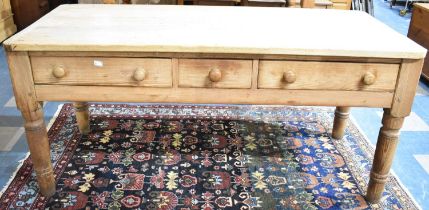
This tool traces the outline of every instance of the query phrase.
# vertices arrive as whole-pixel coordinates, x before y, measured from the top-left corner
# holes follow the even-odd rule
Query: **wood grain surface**
[[[36,85],[35,87],[38,100],[51,101],[82,101],[105,102],[138,102],[175,103],[179,102],[184,103],[202,103],[225,104],[254,104],[277,105],[303,105],[326,106],[352,106],[375,107],[390,107],[394,93],[384,92],[347,91],[291,90],[265,89],[224,89],[202,88],[155,88],[133,87],[115,87],[93,86],[77,86],[55,85]]]
[[[81,4],[60,6],[31,26],[4,42],[7,50],[14,51],[84,51],[151,52],[211,53],[278,54],[365,57],[398,58],[424,58],[426,50],[412,41],[365,13],[357,11],[301,9],[288,8],[226,7],[159,5],[93,5]]]
[[[266,61],[263,60],[259,62],[260,67],[259,69],[258,88],[302,89],[327,90],[355,90],[378,91],[394,91],[399,68],[398,64],[376,64],[354,63],[330,62],[316,62],[294,61]],[[370,85],[365,85],[363,81],[365,73],[371,73],[375,75],[375,83]],[[296,81],[292,83],[286,82],[283,77],[283,73],[288,71],[293,72],[296,76]]]
[[[214,59],[210,60],[206,59],[179,59],[179,87],[201,87],[224,88],[251,88],[252,68],[252,60],[218,60]],[[220,73],[220,79],[217,83],[210,80],[210,72],[217,69]]]
[[[91,57],[31,57],[35,84],[59,84],[102,85],[125,86],[162,87],[172,87],[172,74],[171,59],[139,58],[113,58]],[[65,75],[61,78],[56,78],[53,74],[53,69],[59,66],[63,67],[65,71]],[[134,77],[135,71],[139,69],[144,69],[145,73],[145,78],[141,81],[136,81]]]

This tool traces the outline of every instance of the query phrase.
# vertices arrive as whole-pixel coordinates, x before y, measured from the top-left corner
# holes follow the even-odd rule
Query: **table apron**
[[[145,102],[168,103],[192,103],[233,104],[250,104],[273,105],[291,105],[328,106],[378,107],[390,108],[392,103],[394,92],[349,91],[319,90],[291,90],[269,89],[227,89],[205,88],[162,88],[128,87],[96,86],[44,85],[35,85],[35,90],[38,101],[80,101],[103,102]]]

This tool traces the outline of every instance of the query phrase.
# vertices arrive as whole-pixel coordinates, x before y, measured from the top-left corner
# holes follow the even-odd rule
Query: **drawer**
[[[258,88],[288,89],[331,90],[354,90],[377,91],[394,91],[399,68],[399,64],[376,64],[358,63],[324,62],[300,61],[277,61],[261,60],[259,63]]]
[[[252,66],[252,60],[224,60],[220,59],[216,60],[200,59],[179,59],[179,87],[214,88],[251,88]]]
[[[40,57],[36,56],[31,58],[34,80],[36,84],[59,84],[82,85],[101,85],[124,86],[162,87],[172,87],[172,68],[171,59],[141,58],[114,58],[68,57]]]

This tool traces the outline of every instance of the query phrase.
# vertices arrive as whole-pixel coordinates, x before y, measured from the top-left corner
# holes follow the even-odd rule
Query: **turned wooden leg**
[[[40,190],[43,195],[48,197],[52,196],[55,192],[55,182],[50,156],[50,149],[48,137],[43,115],[43,111],[41,107],[35,111],[30,113],[32,115],[31,118],[25,117],[27,115],[23,114],[25,121],[25,126],[27,140],[29,147],[34,170],[35,170]]]
[[[47,130],[45,126],[42,107],[35,94],[34,85],[31,68],[31,63],[27,52],[7,52],[10,73],[17,107],[21,112],[25,122],[24,126],[26,131],[26,135],[34,170],[36,174],[41,194],[48,197],[55,193],[55,181],[50,156],[50,148],[48,139]]]
[[[386,183],[388,176],[392,163],[396,149],[399,137],[399,131],[402,126],[405,117],[393,117],[390,113],[390,109],[384,109],[384,113],[382,121],[382,126],[380,130],[377,142],[375,154],[371,171],[370,175],[370,179],[367,191],[367,200],[372,203],[378,203],[383,193],[385,183]]]
[[[349,115],[350,107],[336,107],[332,133],[332,137],[335,139],[342,139],[344,135],[345,129],[347,125],[347,121],[349,117]]]
[[[90,129],[89,124],[89,118],[88,103],[84,102],[76,102],[74,103],[73,103],[75,110],[76,115],[76,119],[79,129],[82,134],[88,134]]]

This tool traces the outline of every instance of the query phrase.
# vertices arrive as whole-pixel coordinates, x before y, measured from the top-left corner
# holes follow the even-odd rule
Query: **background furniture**
[[[287,4],[289,8],[290,7],[294,7],[301,8],[304,6],[304,8],[309,8],[326,9],[333,9],[333,4],[331,0],[302,0],[304,1],[298,0],[288,0]]]
[[[79,4],[157,4],[168,5],[172,5],[176,4],[176,0],[78,0]]]
[[[332,7],[333,9],[337,9],[350,10],[351,8],[351,0],[331,0],[332,4],[333,3]]]
[[[413,12],[411,21],[408,33],[408,37],[415,41],[427,49],[429,49],[429,3],[415,3],[413,7]],[[425,63],[423,67],[422,76],[429,81],[429,51],[426,56]]]
[[[284,6],[291,7],[309,8],[328,9],[334,9],[351,10],[351,4],[352,0],[192,0],[192,4],[197,5],[216,5],[231,6],[236,5],[249,6],[272,7],[286,7]],[[182,4],[179,0],[179,4]]]
[[[77,3],[77,0],[11,0],[11,4],[14,15],[14,20],[17,26],[18,30],[22,30],[23,29],[34,22],[47,13],[61,4],[72,3]]]
[[[196,5],[216,6],[234,6],[239,4],[240,2],[240,0],[193,0],[193,4]]]
[[[13,18],[13,14],[11,8],[10,1],[8,0],[4,0],[0,1],[0,42],[4,40],[8,37],[15,33],[17,29],[15,24],[14,23]]]
[[[242,0],[241,3],[241,5],[246,6],[252,6],[269,7],[285,7],[287,2],[285,1],[287,0]]]
[[[284,0],[187,0],[185,3],[185,0],[79,0],[80,4],[141,4],[176,4],[180,5],[187,4],[197,5],[216,6],[239,6],[237,5],[246,6],[273,7],[297,7],[308,8],[331,9],[342,9],[349,10],[351,7],[351,0],[288,0],[290,1]]]
[[[403,0],[405,1],[404,5],[405,4],[403,9],[401,9],[399,13],[401,16],[405,16],[409,8],[410,7],[415,3],[419,2],[424,3],[428,3],[429,1],[429,0]],[[391,8],[396,5],[398,1],[396,0],[391,0],[390,2],[390,6]]]
[[[11,0],[12,10],[13,8],[14,14],[14,19],[16,24],[18,28],[18,30],[21,30],[31,24],[50,11],[49,2],[48,0],[34,0],[30,1],[26,0]]]
[[[7,54],[16,103],[25,121],[25,127],[33,165],[41,192],[48,197],[55,192],[54,170],[50,161],[50,149],[41,105],[41,101],[75,101],[79,129],[84,134],[89,132],[87,101],[108,102],[142,102],[264,104],[291,105],[336,106],[332,137],[341,141],[350,106],[383,107],[384,112],[367,191],[368,202],[378,202],[381,198],[398,142],[399,132],[404,120],[410,113],[426,50],[363,12],[336,12],[328,10],[286,10],[258,7],[241,8],[237,7],[153,6],[136,5],[132,7],[97,5],[70,5],[60,7],[36,23],[25,33],[18,33],[4,43]],[[107,21],[93,21],[106,16],[112,17]],[[279,27],[284,21],[292,19],[286,27]],[[255,33],[255,25],[262,32]],[[289,28],[301,28],[296,31]]]

